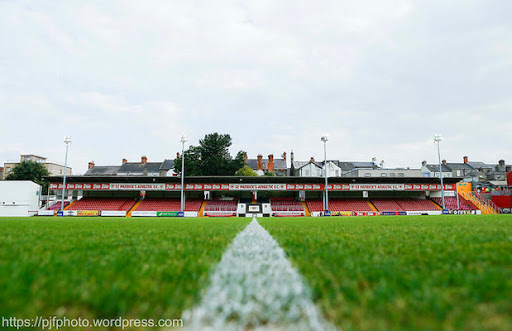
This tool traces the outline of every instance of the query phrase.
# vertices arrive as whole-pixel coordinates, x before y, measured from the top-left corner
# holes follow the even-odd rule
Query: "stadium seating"
[[[339,211],[373,211],[365,199],[329,199],[329,210],[334,212]]]
[[[318,199],[309,199],[305,201],[310,212],[322,212],[323,210],[323,204],[322,200]]]
[[[302,204],[292,198],[272,198],[270,201],[273,216],[304,216],[305,212]]]
[[[157,198],[145,198],[141,203],[136,209],[138,211],[181,211],[181,199]],[[202,200],[198,199],[186,199],[184,211],[199,212],[202,204]]]
[[[61,208],[61,206],[62,202],[60,201],[56,203],[49,207],[47,210],[60,210]],[[70,201],[64,201],[64,208],[70,204]]]
[[[304,211],[304,208],[301,203],[292,199],[271,199],[270,204],[271,202],[271,207],[273,211]]]
[[[82,198],[69,207],[67,210],[87,210],[110,211],[128,211],[132,208],[135,203],[135,199],[125,198]]]
[[[460,208],[458,203],[457,202],[457,198],[455,197],[445,197],[445,208],[451,210],[478,210],[478,208],[471,203],[471,204],[466,200],[461,197],[459,198]],[[442,206],[442,198],[441,198],[436,197],[431,199],[436,202],[438,205]]]
[[[238,204],[238,200],[232,200],[228,201],[215,199],[217,200],[207,202],[207,203],[204,209],[204,216],[213,216],[224,217],[237,215],[236,214]]]
[[[376,208],[381,212],[391,212],[404,211],[404,210],[400,205],[398,202],[398,199],[372,199],[371,201]]]
[[[365,199],[340,199],[334,198],[329,200],[329,210],[333,212],[355,211],[364,212],[369,212],[373,211]],[[308,209],[312,212],[319,212],[323,211],[323,201],[320,199],[308,199],[307,202]]]
[[[431,201],[427,199],[396,199],[396,201],[404,211],[439,211],[439,208]]]

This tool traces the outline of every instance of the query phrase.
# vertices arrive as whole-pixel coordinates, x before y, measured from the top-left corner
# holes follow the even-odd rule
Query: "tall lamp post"
[[[325,169],[324,173],[325,179],[325,194],[324,211],[328,211],[329,210],[328,199],[328,189],[327,185],[328,185],[327,173],[327,169],[326,150],[326,144],[328,140],[327,134],[326,136],[325,134],[321,137],[321,141],[325,142],[324,143],[324,161]]]
[[[66,145],[65,163],[64,166],[63,186],[62,192],[61,209],[60,207],[61,212],[63,211],[64,207],[64,202],[66,183],[67,164],[68,152],[68,148],[70,143],[71,145],[71,138],[70,136],[66,136],[64,141]]]
[[[444,193],[443,176],[441,160],[440,151],[440,142],[442,139],[441,135],[439,134],[435,134],[434,138],[434,142],[437,143],[438,154],[439,168],[440,179],[441,185],[442,200],[442,204],[443,212],[445,209],[445,200]]]
[[[180,139],[180,140],[182,144],[182,159],[181,178],[181,212],[184,212],[184,184],[185,166],[184,147],[184,146],[187,141],[187,136],[183,134],[182,135]]]

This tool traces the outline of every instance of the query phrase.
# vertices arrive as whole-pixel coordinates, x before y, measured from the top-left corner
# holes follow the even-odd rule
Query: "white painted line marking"
[[[255,219],[241,232],[237,235],[225,252],[210,278],[210,284],[199,305],[190,311],[184,312],[183,317],[185,327],[192,330],[233,330],[250,329],[261,330],[265,329],[278,330],[327,330],[335,328],[325,321],[311,299],[311,290],[304,285],[301,277],[288,260],[284,251],[266,230]]]

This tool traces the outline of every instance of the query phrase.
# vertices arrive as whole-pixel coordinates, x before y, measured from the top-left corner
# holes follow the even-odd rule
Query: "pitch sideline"
[[[252,222],[241,232],[234,239],[223,254],[221,260],[210,277],[209,285],[198,306],[188,311],[184,312],[183,317],[185,328],[193,330],[229,330],[252,329],[293,330],[336,330],[333,326],[326,322],[317,308],[311,300],[311,290],[305,286],[299,273],[293,268],[284,251],[267,231],[253,218]]]

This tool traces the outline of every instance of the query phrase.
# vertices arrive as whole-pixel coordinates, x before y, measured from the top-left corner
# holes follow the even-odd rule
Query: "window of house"
[[[461,175],[461,171],[459,170],[457,170],[457,176],[460,177]]]
[[[404,173],[398,173],[398,177],[405,177]]]
[[[340,171],[338,170],[335,171],[336,177],[339,177],[340,175]]]
[[[365,173],[365,177],[371,177],[371,173]]]
[[[394,173],[390,173],[389,176],[392,177],[396,177],[396,174]]]
[[[387,174],[386,173],[382,173],[381,176],[382,177],[387,177]]]
[[[306,169],[304,170],[305,176],[309,176],[309,169]]]

